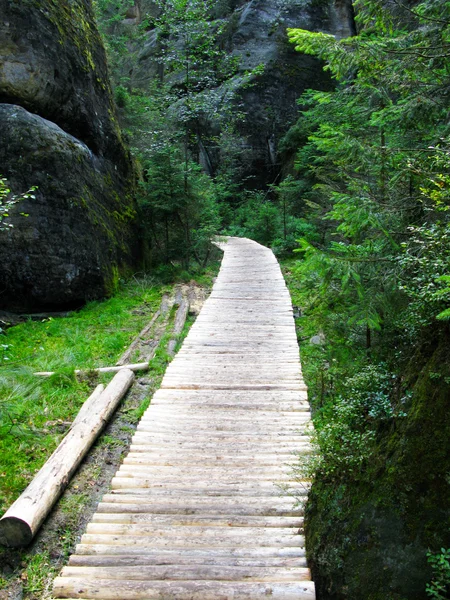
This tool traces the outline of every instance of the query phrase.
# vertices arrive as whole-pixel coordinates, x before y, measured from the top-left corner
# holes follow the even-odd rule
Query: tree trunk
[[[16,547],[25,546],[29,544],[54,504],[67,485],[71,477],[102,429],[114,412],[120,401],[128,390],[134,379],[134,373],[127,369],[122,369],[112,380],[104,391],[100,395],[97,389],[87,400],[88,406],[82,409],[82,414],[77,417],[67,435],[22,494],[13,504],[0,520],[0,544]]]
[[[180,300],[179,306],[176,313],[174,326],[172,334],[172,339],[168,342],[167,353],[172,356],[174,355],[176,345],[177,341],[177,336],[182,332],[187,316],[189,309],[189,302],[185,297]]]

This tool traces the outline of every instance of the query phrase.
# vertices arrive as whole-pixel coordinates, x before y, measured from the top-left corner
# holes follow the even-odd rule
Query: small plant
[[[9,229],[14,227],[12,223],[5,223],[4,219],[10,216],[9,213],[12,207],[19,201],[24,199],[35,198],[34,191],[36,191],[37,187],[33,186],[23,194],[18,195],[14,194],[10,188],[9,188],[7,179],[1,176],[0,177],[0,231]],[[30,216],[26,213],[19,213],[23,216]]]
[[[429,552],[427,554],[428,562],[432,568],[433,572],[433,575],[431,583],[426,585],[426,593],[428,597],[437,600],[448,600],[450,589],[450,549],[441,548],[440,552],[435,553]]]
[[[40,554],[35,554],[31,559],[26,569],[21,576],[24,586],[24,591],[32,594],[41,593],[48,588],[55,574],[55,569],[51,565],[51,561],[47,552]]]

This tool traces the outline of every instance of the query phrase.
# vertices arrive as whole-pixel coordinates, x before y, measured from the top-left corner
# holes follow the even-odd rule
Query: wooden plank
[[[161,547],[153,548],[149,545],[133,546],[126,548],[126,552],[128,556],[134,556],[153,555],[157,552],[161,559],[165,559],[170,558],[172,561],[176,556],[194,558],[270,558],[293,558],[306,556],[304,547],[285,547],[281,545],[267,546],[256,545],[248,547],[221,547],[219,548],[215,545],[192,548],[185,548],[181,547],[174,549]],[[100,543],[94,544],[78,544],[76,547],[76,553],[80,555],[97,555],[106,556],[123,555],[125,550],[124,545],[110,544],[104,544]]]
[[[88,545],[101,544],[107,546],[119,546],[128,548],[145,549],[150,547],[154,549],[174,549],[178,548],[191,549],[198,549],[214,547],[219,547],[223,550],[229,549],[250,548],[257,547],[261,549],[265,547],[304,548],[304,538],[300,535],[293,536],[274,534],[265,535],[261,534],[247,535],[225,535],[210,531],[210,535],[204,536],[185,535],[180,537],[166,535],[158,537],[152,534],[148,535],[110,535],[97,533],[93,534],[84,534],[81,539],[81,544]]]
[[[189,471],[189,477],[195,477],[202,476],[207,478],[212,477],[215,479],[224,481],[228,477],[236,478],[239,477],[240,481],[245,481],[254,479],[271,481],[281,476],[286,477],[291,477],[291,468],[284,465],[269,466],[265,465],[261,466],[253,465],[250,474],[248,466],[224,465],[216,465],[209,466],[193,466]],[[186,467],[183,465],[178,467],[174,465],[164,466],[155,466],[135,463],[133,464],[123,464],[117,473],[121,477],[133,476],[138,477],[146,476],[153,477],[182,477],[186,472]]]
[[[114,579],[130,581],[138,580],[142,581],[161,580],[179,580],[240,581],[240,580],[265,582],[276,581],[301,581],[310,579],[310,573],[309,569],[302,567],[281,568],[277,567],[267,567],[209,566],[199,565],[183,566],[177,565],[175,570],[170,564],[169,566],[147,566],[144,570],[138,566],[121,566],[120,570],[115,566],[88,567],[74,566],[65,567],[62,572],[62,577],[76,577],[86,579]]]
[[[93,581],[69,577],[57,577],[52,591],[54,596],[64,598],[90,598],[94,597],[100,600],[166,600],[170,598],[178,600],[216,600],[220,598],[238,600],[252,600],[269,596],[273,600],[312,600],[315,596],[312,582],[291,583],[287,582],[281,583],[270,582],[266,583],[202,581],[179,582],[165,581],[142,582],[100,579]]]
[[[128,555],[113,554],[109,555],[84,554],[80,555],[72,555],[69,560],[69,566],[112,566],[118,569],[128,566],[133,566],[176,565],[177,567],[181,565],[212,565],[246,567],[280,567],[284,568],[301,567],[307,567],[306,559],[304,556],[266,557],[242,558],[224,555],[220,556],[195,556],[183,554],[175,552],[171,555],[166,552],[164,554]]]
[[[124,465],[157,465],[164,461],[169,465],[181,467],[192,465],[217,467],[222,465],[244,467],[245,465],[249,469],[256,467],[261,467],[267,465],[281,465],[290,467],[298,462],[298,454],[282,456],[272,453],[261,453],[256,456],[248,455],[240,455],[216,454],[216,456],[212,456],[208,453],[203,453],[199,452],[191,454],[189,458],[181,451],[171,452],[169,448],[165,454],[163,449],[154,448],[151,452],[131,452],[124,460]]]
[[[241,482],[234,484],[230,481],[226,483],[214,482],[214,486],[200,479],[185,479],[181,482],[177,480],[162,480],[139,478],[125,478],[116,476],[111,483],[112,490],[118,490],[125,494],[139,494],[148,496],[171,497],[195,495],[200,494],[214,496],[224,495],[233,496],[265,497],[270,496],[278,497],[281,492],[279,488],[285,486],[291,495],[305,496],[309,493],[307,486],[280,479],[279,483],[265,482],[253,483]]]
[[[205,514],[195,515],[165,515],[134,513],[121,514],[95,513],[90,523],[143,523],[161,526],[182,527],[195,525],[221,527],[282,527],[299,528],[303,527],[303,517],[297,516],[293,517],[285,516],[281,517],[273,516],[238,516],[232,515],[227,517],[223,515],[218,516]]]
[[[105,497],[97,508],[98,513],[127,515],[128,514],[181,515],[194,515],[206,513],[210,516],[220,516],[227,515],[228,519],[234,516],[263,516],[267,517],[274,516],[303,516],[304,506],[298,502],[294,504],[292,497],[282,498],[278,496],[270,497],[261,496],[257,498],[251,497],[241,498],[239,503],[237,497],[219,496],[215,498],[206,496],[200,499],[194,496],[188,497],[179,496],[158,498],[154,497],[134,496],[130,494],[116,494],[113,498]]]
[[[160,526],[149,523],[91,523],[87,525],[86,536],[93,535],[104,536],[117,538],[122,544],[122,539],[132,536],[138,538],[144,538],[151,537],[179,541],[186,544],[195,543],[192,538],[200,538],[204,540],[216,540],[218,547],[223,541],[234,540],[238,543],[241,539],[247,544],[257,538],[273,540],[278,536],[291,540],[294,546],[303,546],[304,539],[295,528],[285,528],[275,527],[269,528],[248,526],[244,527],[205,526],[193,525],[186,527]],[[84,536],[81,541],[85,543]]]

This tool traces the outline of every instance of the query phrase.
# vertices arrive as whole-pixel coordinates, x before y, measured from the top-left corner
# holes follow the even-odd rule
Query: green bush
[[[441,551],[436,553],[429,552],[427,553],[428,561],[433,571],[432,583],[426,585],[426,592],[428,596],[434,600],[446,600],[449,598],[450,588],[450,549],[441,548]]]

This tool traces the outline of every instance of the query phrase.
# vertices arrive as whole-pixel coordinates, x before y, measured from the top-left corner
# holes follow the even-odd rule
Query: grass
[[[91,369],[97,366],[113,365],[124,350],[158,308],[162,294],[167,290],[167,286],[150,279],[142,280],[134,279],[122,287],[117,295],[108,300],[90,303],[77,313],[64,318],[51,318],[36,322],[28,322],[9,329],[1,337],[3,354],[0,360],[0,513],[4,512],[9,505],[20,493],[57,445],[84,401],[97,383],[110,381],[111,374],[98,375],[91,372],[85,377],[76,378],[73,373],[75,368]],[[57,371],[51,378],[38,378],[33,375],[33,371]]]
[[[158,308],[163,294],[171,290],[166,277],[156,278],[134,278],[124,285],[113,298],[89,303],[83,309],[65,318],[47,318],[40,321],[30,321],[11,328],[0,335],[0,515],[23,490],[61,440],[71,422],[96,384],[109,382],[113,375],[90,372],[83,376],[74,377],[74,369],[80,368],[88,370],[95,367],[113,365]],[[164,350],[171,335],[169,330],[163,336],[151,364],[152,388],[156,389],[171,358]],[[213,277],[217,274],[218,265],[213,265],[209,270],[194,274],[195,282],[211,287]],[[149,397],[140,408],[132,411],[131,420],[136,422],[150,402]],[[177,350],[194,319],[188,317],[185,329],[177,341]],[[49,379],[33,376],[34,371],[56,371]],[[176,276],[177,282],[189,281],[193,277],[184,272]],[[169,328],[174,317],[173,313],[169,322]],[[114,442],[105,440],[104,444]]]

